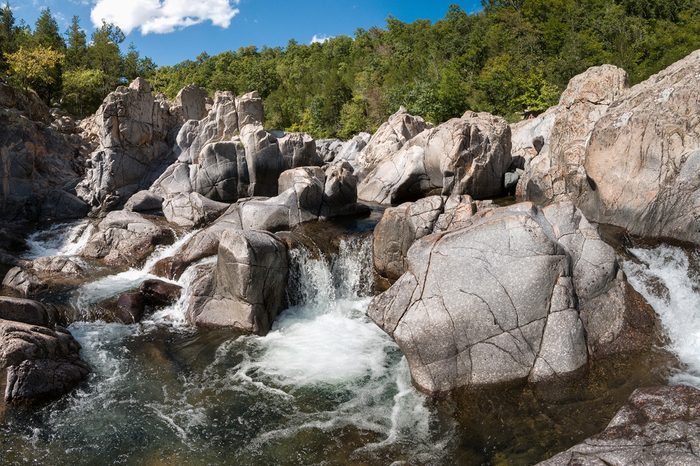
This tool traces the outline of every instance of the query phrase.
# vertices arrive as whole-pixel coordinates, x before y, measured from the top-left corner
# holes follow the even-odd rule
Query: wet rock
[[[406,256],[409,249],[415,241],[430,234],[460,228],[476,211],[476,207],[472,200],[469,196],[430,196],[412,203],[405,203],[400,206],[386,209],[382,218],[375,228],[373,238],[374,263],[375,269],[381,276],[395,281],[406,272]]]
[[[13,321],[20,322],[32,325],[47,326],[51,323],[52,319],[46,308],[41,303],[27,299],[16,298],[0,296],[0,320]]]
[[[700,463],[700,390],[689,386],[638,388],[630,397],[626,405],[621,408],[603,432],[587,439],[568,450],[540,463],[541,466],[617,464],[621,465],[644,464],[688,465]]]
[[[111,320],[126,324],[138,323],[142,318],[145,312],[145,299],[141,292],[129,292],[121,295],[118,297],[116,304]]]
[[[142,190],[131,196],[125,205],[124,210],[141,213],[157,212],[162,210],[163,201],[163,197],[146,190]]]
[[[212,274],[203,274],[193,283],[193,289],[187,312],[189,321],[199,326],[210,327],[230,327],[245,332],[265,335],[269,330],[278,313],[284,308],[288,269],[286,248],[283,242],[270,233],[258,231],[227,231],[221,236],[216,267]]]
[[[433,126],[426,122],[421,117],[410,115],[405,108],[401,107],[398,111],[389,118],[387,122],[381,125],[357,157],[357,179],[362,180],[381,163],[387,160],[397,152],[410,140],[425,130]]]
[[[700,51],[696,51],[645,81],[631,88],[609,108],[606,113],[596,124],[587,147],[584,167],[589,178],[587,196],[579,200],[580,207],[591,220],[620,227],[635,235],[700,243],[700,221],[696,213],[700,202],[700,182],[697,175],[700,164],[700,122],[696,116],[700,111],[700,90],[697,85],[697,77],[700,72]]]
[[[163,212],[168,222],[185,227],[200,227],[213,221],[226,211],[231,204],[213,201],[205,197],[198,193],[190,193],[175,196],[166,200],[163,205]]]
[[[0,320],[0,370],[4,369],[6,373],[5,402],[32,400],[59,396],[71,390],[87,376],[90,368],[79,358],[80,344],[63,328],[37,325],[7,320]]]
[[[503,176],[511,165],[510,128],[504,119],[485,113],[468,112],[461,118],[452,119],[413,138],[398,151],[380,162],[358,186],[358,197],[365,201],[383,204],[394,204],[418,199],[434,192],[444,195],[457,194],[468,194],[475,198],[488,198],[503,193]]]
[[[85,201],[96,211],[108,211],[121,207],[133,194],[147,186],[155,171],[168,159],[173,141],[174,132],[182,123],[181,118],[171,112],[167,101],[155,98],[147,81],[138,77],[127,87],[121,86],[107,96],[95,115],[89,119],[97,136],[99,145],[90,158],[85,179],[76,188],[78,196]]]
[[[139,286],[139,291],[143,298],[144,303],[149,306],[153,306],[157,307],[162,306],[166,306],[174,303],[179,299],[182,289],[179,285],[174,284],[155,279],[147,279]]]
[[[60,190],[54,190],[48,193],[41,207],[41,218],[45,221],[57,221],[79,219],[85,218],[90,210],[88,205],[84,201],[73,194],[59,189]]]
[[[428,393],[440,393],[459,387],[472,387],[526,379],[539,382],[572,374],[585,366],[588,359],[587,347],[595,348],[599,343],[595,334],[588,335],[581,317],[583,310],[592,313],[601,312],[596,300],[626,283],[613,249],[602,241],[595,230],[571,203],[558,203],[541,210],[528,202],[498,209],[489,209],[474,215],[459,229],[427,236],[415,242],[407,254],[407,272],[387,291],[373,300],[368,311],[369,317],[394,338],[407,358],[414,383]],[[605,312],[624,314],[626,307],[636,305],[624,296],[619,300],[607,302]]]
[[[86,257],[104,260],[107,264],[115,266],[136,266],[140,264],[152,253],[156,246],[166,244],[171,244],[175,238],[174,232],[170,229],[144,217],[139,213],[124,211],[113,211],[108,214],[99,224],[96,232],[91,236],[80,255]]]
[[[32,261],[27,261],[21,265],[13,268],[8,271],[2,283],[4,286],[17,292],[24,297],[35,297],[49,290],[58,291],[76,283],[87,275],[87,271],[82,263],[74,258],[63,256],[37,258]]]

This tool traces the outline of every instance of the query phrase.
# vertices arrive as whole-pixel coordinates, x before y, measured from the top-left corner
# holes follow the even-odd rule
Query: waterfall
[[[36,259],[41,257],[56,256],[71,256],[76,255],[84,248],[93,232],[95,227],[89,220],[84,220],[77,222],[56,224],[46,229],[37,231],[31,234],[27,239],[28,250],[24,256],[27,259]]]
[[[636,260],[629,260],[624,263],[624,269],[632,286],[646,298],[658,315],[669,341],[668,347],[678,358],[685,367],[683,371],[672,376],[672,382],[691,384],[700,387],[700,348],[697,343],[700,339],[700,290],[697,267],[700,259],[697,252],[687,252],[680,248],[665,245],[650,249],[635,248],[630,250]]]

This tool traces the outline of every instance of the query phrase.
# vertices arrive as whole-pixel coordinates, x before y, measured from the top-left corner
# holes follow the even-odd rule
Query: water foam
[[[696,252],[689,253],[680,248],[665,245],[650,249],[637,248],[629,250],[637,260],[624,262],[624,269],[632,286],[645,297],[655,310],[669,339],[669,348],[685,366],[685,371],[672,375],[672,382],[691,384],[700,387],[700,313],[700,290],[698,286],[698,272],[692,268],[692,261],[697,261]]]
[[[27,259],[35,259],[43,257],[56,256],[73,256],[78,254],[84,247],[87,243],[94,230],[94,226],[88,219],[77,222],[55,224],[46,229],[37,231],[31,234],[27,239],[28,252],[23,256]]]

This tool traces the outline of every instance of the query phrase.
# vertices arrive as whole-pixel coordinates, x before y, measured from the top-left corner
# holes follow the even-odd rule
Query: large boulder
[[[318,155],[324,163],[329,163],[338,160],[346,161],[352,165],[355,170],[359,168],[357,159],[362,151],[368,144],[372,136],[371,134],[363,132],[344,142],[338,139],[328,139],[316,141]]]
[[[382,124],[359,154],[355,166],[359,180],[361,180],[381,163],[389,158],[398,151],[410,140],[425,130],[433,127],[420,117],[411,115],[402,107],[386,121]]]
[[[48,109],[33,92],[24,93],[0,82],[0,216],[5,222],[18,220],[35,221],[43,214],[57,220],[75,218],[83,214],[85,206],[70,192],[82,177],[83,169],[80,137],[74,134],[65,134],[48,124],[52,118]]]
[[[430,196],[414,202],[404,203],[399,206],[386,209],[380,221],[375,228],[373,236],[373,254],[374,266],[379,275],[390,280],[395,280],[401,277],[406,271],[406,254],[415,241],[430,234],[459,228],[466,225],[468,221],[476,211],[476,205],[469,196]]]
[[[461,229],[425,236],[408,250],[406,273],[387,291],[373,300],[368,311],[369,316],[396,341],[407,358],[414,382],[420,389],[430,393],[446,392],[458,387],[473,387],[519,380],[538,382],[576,372],[586,366],[589,354],[607,345],[588,334],[583,314],[625,314],[625,307],[640,306],[639,315],[648,316],[648,304],[629,298],[631,290],[620,270],[614,250],[602,241],[595,230],[571,203],[560,203],[541,210],[529,202],[499,209],[490,209],[475,215]],[[617,347],[616,351],[634,351],[650,345],[654,328],[652,324],[646,339],[630,339],[627,347]]]
[[[44,306],[37,302],[2,297],[0,301],[0,367],[5,373],[0,379],[0,383],[4,384],[4,398],[6,402],[17,401],[27,401],[59,396],[71,390],[87,376],[90,368],[79,358],[80,345],[66,330],[53,324],[50,314]]]
[[[559,105],[548,113],[555,115],[546,146],[535,157],[530,160],[519,183],[518,192],[520,198],[543,204],[569,199],[576,201],[589,189],[587,176],[584,166],[588,141],[595,126],[616,100],[622,96],[627,89],[627,75],[625,71],[613,65],[603,65],[590,68],[585,72],[572,78],[560,99]]]
[[[288,269],[286,245],[271,233],[256,231],[239,231],[226,231],[220,238],[216,267],[199,275],[193,284],[192,294],[188,304],[187,316],[190,322],[199,326],[210,327],[227,327],[234,328],[243,332],[263,335],[267,333],[279,312],[284,308]]]
[[[253,91],[237,98],[235,103],[238,116],[238,128],[242,131],[243,127],[249,124],[262,124],[264,121],[264,108],[262,99],[257,91]]]
[[[207,114],[207,107],[208,95],[206,90],[194,84],[189,84],[180,90],[176,97],[173,107],[173,112],[180,112],[183,121],[196,120],[202,120]]]
[[[97,259],[102,259],[106,264],[114,266],[139,266],[151,254],[158,245],[171,244],[175,238],[173,230],[168,227],[134,212],[124,211],[112,211],[99,224],[96,232],[94,232],[81,252],[81,256]]]
[[[89,274],[83,262],[77,258],[66,256],[48,256],[25,262],[9,270],[2,281],[3,286],[16,292],[25,297],[35,297],[50,291],[59,291],[76,285]]]
[[[199,227],[212,222],[222,214],[229,208],[230,204],[214,201],[200,194],[196,193],[182,194],[167,199],[163,205],[163,211],[164,215],[169,222],[184,227]]]
[[[594,127],[586,153],[585,170],[590,180],[586,199],[579,200],[579,205],[591,220],[621,227],[632,234],[647,237],[668,238],[700,244],[700,220],[697,214],[700,203],[700,118],[700,89],[696,78],[700,75],[700,51],[696,51],[673,65],[632,88],[610,108]]]
[[[127,87],[121,86],[107,96],[95,115],[90,119],[98,138],[99,145],[88,162],[86,177],[76,188],[78,196],[84,200],[96,211],[107,211],[121,207],[131,195],[148,186],[154,174],[169,157],[176,130],[182,123],[182,118],[172,111],[167,101],[153,96],[150,85],[143,78],[137,78]]]
[[[457,194],[468,194],[475,198],[487,198],[501,194],[503,190],[503,177],[511,165],[511,136],[509,126],[504,119],[485,113],[468,112],[460,118],[452,119],[436,127],[425,131],[412,139],[397,152],[384,159],[362,181],[358,189],[358,197],[365,201],[386,204],[395,204],[420,198],[435,193],[444,195]]]
[[[688,386],[673,386],[637,389],[630,397],[627,403],[617,413],[603,432],[585,440],[568,450],[540,463],[540,466],[599,465],[700,465],[700,389]]]

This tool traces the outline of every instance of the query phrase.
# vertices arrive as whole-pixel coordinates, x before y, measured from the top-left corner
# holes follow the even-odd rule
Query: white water
[[[78,222],[56,224],[47,229],[34,232],[27,239],[27,244],[29,249],[24,256],[27,259],[36,259],[41,257],[54,256],[70,256],[77,255],[83,248],[86,244],[94,230],[94,225],[88,220],[83,220]]]
[[[691,265],[693,260],[697,261],[697,257],[688,257],[691,253],[687,253],[683,249],[666,245],[662,245],[652,249],[634,249],[630,251],[637,260],[624,262],[624,269],[632,286],[645,297],[658,314],[669,341],[669,348],[685,366],[684,371],[673,375],[671,382],[690,384],[700,387],[700,284],[697,272]]]
[[[197,231],[193,231],[180,238],[171,245],[158,247],[151,255],[144,265],[140,268],[133,268],[123,272],[114,275],[110,275],[91,282],[86,283],[76,290],[76,303],[79,309],[83,309],[89,306],[137,287],[146,279],[153,278],[174,283],[178,283],[149,273],[153,267],[159,260],[175,255],[189,240]]]
[[[420,462],[429,462],[443,455],[452,427],[436,432],[432,413],[425,404],[426,399],[412,387],[408,367],[393,341],[364,315],[371,291],[371,244],[368,240],[343,242],[339,256],[329,264],[324,258],[311,258],[306,251],[293,251],[289,298],[296,304],[281,314],[268,335],[229,338],[219,345],[212,360],[201,369],[190,372],[168,367],[168,361],[151,363],[158,369],[148,368],[132,353],[153,337],[161,340],[164,329],[172,335],[198,336],[187,327],[184,314],[189,285],[198,264],[191,266],[178,281],[185,289],[179,302],[134,325],[75,323],[69,328],[83,347],[83,357],[95,370],[88,387],[76,392],[65,409],[52,412],[48,429],[64,441],[101,442],[116,435],[114,442],[133,431],[155,432],[159,440],[197,454],[215,453],[229,432],[240,432],[242,443],[228,446],[244,459],[251,455],[264,463],[273,446],[320,436],[324,444],[346,428],[373,433],[373,440],[359,445],[353,454],[371,458],[375,451],[395,447]],[[132,271],[84,285],[82,305],[88,305],[100,296],[117,294],[120,287],[148,275],[143,271]],[[153,255],[163,258],[177,249],[172,247]],[[216,414],[217,409],[230,410],[231,416]],[[207,258],[202,263],[212,263],[216,258]]]

